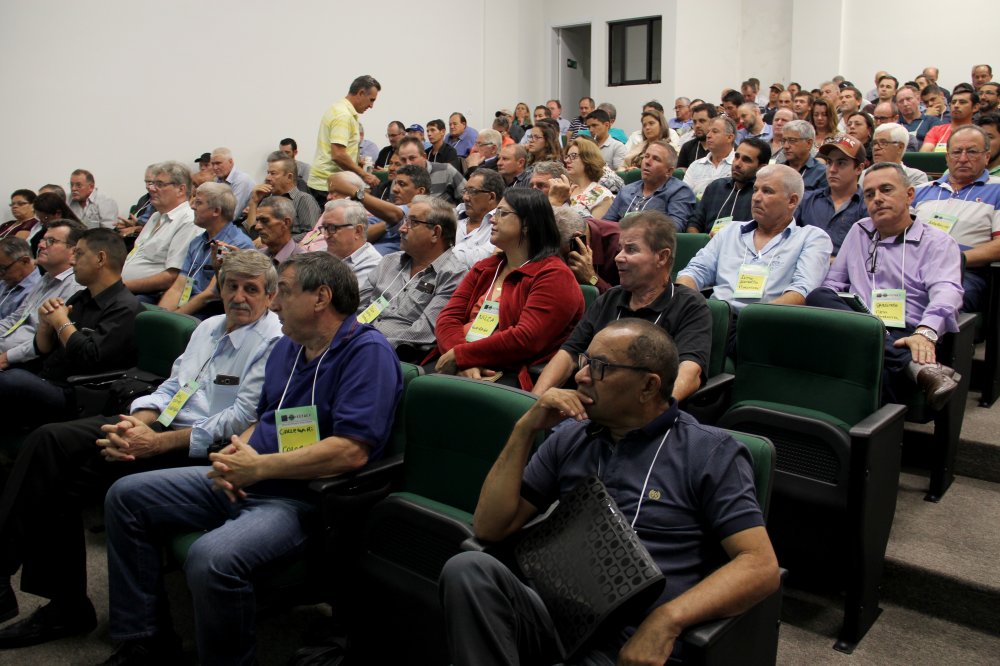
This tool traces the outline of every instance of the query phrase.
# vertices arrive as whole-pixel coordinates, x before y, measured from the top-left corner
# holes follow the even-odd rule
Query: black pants
[[[101,425],[118,422],[117,417],[98,416],[64,423],[51,424],[40,427],[29,436],[15,462],[0,497],[0,575],[11,576],[22,567],[21,589],[25,592],[48,598],[78,599],[87,594],[86,560],[81,507],[101,500],[112,483],[120,477],[137,472],[205,462],[188,458],[186,449],[180,449],[157,457],[129,462],[107,462],[94,442],[103,436]]]

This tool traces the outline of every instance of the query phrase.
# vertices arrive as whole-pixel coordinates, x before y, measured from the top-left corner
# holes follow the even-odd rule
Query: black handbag
[[[598,477],[588,477],[563,498],[549,517],[527,530],[514,549],[517,562],[528,581],[542,599],[553,620],[562,657],[567,660],[574,656],[598,633],[619,628],[645,611],[660,595],[665,584],[664,576]]]

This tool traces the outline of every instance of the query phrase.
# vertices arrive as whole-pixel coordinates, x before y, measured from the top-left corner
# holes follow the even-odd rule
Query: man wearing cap
[[[783,136],[782,141],[785,163],[797,171],[802,177],[806,190],[816,189],[825,183],[825,166],[814,158],[813,153],[815,137],[815,130],[811,123],[799,120],[787,122],[782,129]]]
[[[766,123],[770,123],[770,119],[775,111],[779,108],[779,95],[785,90],[783,85],[779,83],[774,83],[769,87],[769,91],[767,103],[762,107],[758,106],[758,111],[760,109]]]
[[[864,145],[854,137],[844,134],[839,134],[826,141],[818,152],[826,158],[826,185],[805,193],[795,215],[799,224],[814,226],[824,230],[830,237],[833,244],[833,255],[837,255],[846,235],[855,222],[867,216],[868,212],[858,184],[866,157]]]
[[[198,164],[199,168],[199,172],[203,172],[211,170],[211,152],[205,152],[195,159],[194,163]]]
[[[913,217],[910,212],[914,191],[906,182],[906,176],[898,164],[876,163],[866,174],[864,196],[871,213],[852,227],[843,242],[844,251],[838,255],[820,289],[808,294],[806,305],[848,310],[849,306],[838,296],[838,292],[851,292],[884,321],[887,329],[883,364],[890,380],[883,382],[883,400],[898,402],[899,381],[915,383],[926,393],[931,408],[940,409],[955,390],[959,378],[952,369],[936,364],[935,345],[940,334],[957,331],[957,314],[962,301],[960,252],[954,240],[945,233]]]
[[[329,108],[322,117],[317,137],[316,150],[307,184],[320,206],[325,202],[329,175],[339,171],[351,171],[358,174],[368,186],[375,187],[381,183],[378,177],[365,171],[358,163],[358,154],[360,143],[360,115],[372,107],[381,89],[380,83],[370,75],[364,75],[356,78],[351,84],[347,95]]]
[[[449,118],[449,134],[446,140],[447,144],[454,148],[459,157],[465,158],[469,155],[475,143],[478,133],[474,128],[468,127],[466,119],[464,115],[458,112],[454,112]]]
[[[902,158],[905,152],[909,151],[909,147],[915,139],[903,126],[895,122],[886,122],[880,123],[876,119],[876,126],[872,143],[873,162],[888,162],[900,165],[906,175],[908,184],[915,187],[928,183],[928,175],[921,170],[909,167],[902,163]],[[859,190],[863,192],[864,173],[858,183]],[[880,103],[876,109],[883,107],[885,103]]]

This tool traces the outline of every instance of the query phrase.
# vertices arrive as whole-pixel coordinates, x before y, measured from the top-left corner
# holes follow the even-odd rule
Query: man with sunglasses
[[[585,646],[578,655],[578,663],[665,663],[673,651],[675,640],[686,627],[722,616],[739,614],[779,588],[778,567],[755,496],[752,465],[748,451],[725,432],[700,424],[679,409],[672,395],[679,355],[668,333],[651,322],[626,317],[602,329],[578,357],[577,390],[552,389],[543,394],[514,427],[506,445],[484,482],[472,524],[477,538],[492,542],[504,540],[589,476],[599,476],[667,580],[662,593],[646,617],[628,617]],[[467,552],[448,560],[441,574],[441,595],[451,656],[454,664],[559,663],[552,619],[542,600],[498,560],[483,552]],[[718,551],[719,542],[729,559],[706,578],[712,567],[705,554]],[[532,457],[536,435],[555,428]]]
[[[50,298],[59,298],[65,300],[84,287],[75,280],[72,260],[74,246],[86,228],[83,224],[73,220],[61,219],[49,223],[40,243],[36,263],[46,272],[26,296],[18,308],[0,320],[0,370],[6,370],[11,364],[22,364],[38,357],[33,343],[34,335],[39,323],[38,306]]]
[[[806,305],[847,310],[852,308],[837,295],[841,292],[850,292],[885,323],[887,331],[883,365],[888,374],[883,396],[886,402],[906,402],[896,395],[906,382],[915,383],[925,392],[930,408],[941,409],[957,387],[959,378],[951,369],[936,363],[935,346],[940,334],[957,331],[957,313],[962,303],[961,262],[958,245],[948,234],[910,214],[913,191],[900,164],[881,162],[868,169],[865,175],[863,193],[870,215],[852,226],[821,288],[809,294]]]

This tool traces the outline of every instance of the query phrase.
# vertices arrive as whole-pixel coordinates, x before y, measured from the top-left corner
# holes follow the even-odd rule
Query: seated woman
[[[556,122],[550,121],[549,123],[539,122],[529,130],[529,139],[526,145],[526,149],[528,153],[528,166],[543,161],[562,161],[562,151]]]
[[[582,317],[584,306],[582,292],[573,273],[559,257],[560,238],[550,203],[540,191],[526,188],[511,188],[504,194],[491,220],[492,228],[490,242],[502,252],[475,263],[437,318],[436,335],[441,356],[435,365],[438,372],[494,381],[503,373],[502,383],[528,389],[533,385],[527,369],[552,357]]]
[[[57,219],[68,219],[76,221],[80,221],[74,212],[69,208],[64,197],[50,191],[41,193],[36,196],[33,204],[34,212],[34,217],[38,222],[30,229],[27,239],[31,247],[33,256],[37,255],[38,247],[47,223]]]
[[[813,101],[812,110],[811,122],[815,129],[816,135],[813,146],[817,148],[823,145],[826,139],[839,133],[838,126],[838,116],[833,104],[824,98],[818,98]]]
[[[614,198],[613,193],[599,183],[606,163],[596,143],[586,137],[579,137],[569,143],[564,162],[569,175],[562,178],[564,186],[550,186],[549,199],[553,206],[569,205],[573,210],[586,217],[601,219],[610,206]]]
[[[662,113],[652,108],[647,108],[641,115],[641,131],[643,140],[625,156],[625,169],[639,168],[648,146],[651,141],[665,140],[670,141],[670,128]]]
[[[35,216],[33,205],[37,195],[30,189],[18,189],[11,194],[10,209],[14,219],[0,224],[0,238],[13,237],[24,239],[29,238],[29,232],[40,222]]]
[[[872,141],[875,127],[873,118],[869,114],[859,111],[851,113],[847,118],[845,122],[847,134],[855,138],[864,145],[866,156],[866,167],[872,164]]]

